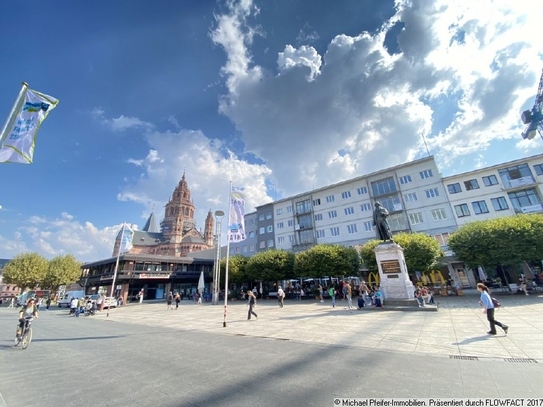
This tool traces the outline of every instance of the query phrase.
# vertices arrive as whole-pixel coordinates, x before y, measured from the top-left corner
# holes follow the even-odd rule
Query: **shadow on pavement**
[[[484,335],[475,337],[469,338],[467,338],[461,341],[457,342],[453,342],[452,345],[457,345],[459,346],[482,341],[489,339],[491,337],[488,335]]]

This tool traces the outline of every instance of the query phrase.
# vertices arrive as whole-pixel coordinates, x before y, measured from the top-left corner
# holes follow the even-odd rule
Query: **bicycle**
[[[20,342],[21,344],[22,342],[22,349],[26,349],[30,343],[32,339],[32,334],[31,323],[34,318],[32,317],[24,317],[25,321],[23,327],[23,329],[20,335],[16,335],[15,342],[15,346],[18,346]]]

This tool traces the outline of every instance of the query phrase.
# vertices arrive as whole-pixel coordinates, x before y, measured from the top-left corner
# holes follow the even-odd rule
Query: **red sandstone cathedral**
[[[213,247],[214,222],[211,211],[209,211],[205,221],[204,232],[197,230],[194,218],[195,208],[190,196],[190,191],[184,174],[165,207],[164,218],[160,224],[160,230],[158,229],[154,213],[152,212],[142,230],[135,230],[133,237],[133,246],[129,253],[136,254],[147,254],[164,256],[185,257],[188,253],[202,251]],[[120,231],[115,241],[112,257],[117,256],[120,240]]]

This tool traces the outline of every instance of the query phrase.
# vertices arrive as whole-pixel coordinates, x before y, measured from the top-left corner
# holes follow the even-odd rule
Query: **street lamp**
[[[220,258],[221,236],[221,222],[226,212],[219,210],[214,212],[216,224],[215,235],[216,254],[214,266],[213,289],[213,293],[212,304],[217,306],[219,301],[220,283]]]

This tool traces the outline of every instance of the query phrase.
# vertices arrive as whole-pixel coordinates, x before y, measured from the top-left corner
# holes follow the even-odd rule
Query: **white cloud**
[[[109,123],[112,129],[116,131],[123,131],[132,128],[139,128],[137,127],[146,128],[152,128],[153,126],[149,123],[133,117],[126,117],[122,115],[117,118],[111,119]]]
[[[149,132],[146,137],[151,149],[146,159],[141,160],[146,176],[137,180],[135,184],[129,185],[118,195],[118,200],[138,202],[147,208],[147,212],[142,216],[147,217],[153,207],[163,209],[184,172],[186,177],[197,212],[195,217],[199,228],[204,228],[204,220],[209,210],[227,209],[228,204],[229,182],[232,181],[234,185],[246,187],[247,201],[247,211],[254,210],[254,206],[271,201],[267,195],[265,181],[271,172],[265,165],[251,164],[239,158],[216,140],[209,140],[201,131],[182,130],[177,132]],[[154,212],[160,218],[164,214],[159,210]]]
[[[117,118],[106,118],[106,112],[101,108],[94,108],[90,113],[94,118],[94,119],[99,121],[103,125],[114,131],[118,132],[122,132],[129,129],[134,129],[151,130],[154,126],[150,123],[134,117],[127,117],[122,115]]]
[[[252,15],[251,2],[230,3],[230,13],[218,17],[212,40],[224,49],[228,60],[223,67],[228,91],[220,101],[220,111],[230,119],[241,133],[246,149],[264,160],[277,181],[278,189],[289,195],[404,162],[426,153],[421,135],[425,135],[432,151],[436,153],[442,167],[453,163],[457,157],[484,149],[495,140],[519,137],[521,129],[519,114],[522,104],[534,93],[543,51],[543,42],[538,40],[539,27],[543,18],[543,8],[534,9],[531,1],[509,2],[504,0],[448,1],[397,0],[397,13],[376,33],[363,32],[356,36],[336,35],[322,57],[310,46],[302,45],[297,48],[287,45],[279,55],[276,73],[251,61],[252,31],[247,22]],[[406,24],[398,39],[401,53],[390,55],[384,45],[386,33],[398,20]],[[434,123],[443,97],[452,108],[449,122]],[[444,130],[431,133],[433,124]]]
[[[80,222],[64,211],[59,218],[53,219],[35,216],[28,218],[26,223],[19,227],[12,236],[0,236],[1,257],[9,258],[23,252],[37,252],[50,259],[58,255],[71,254],[81,261],[93,261],[97,259],[110,257],[113,250],[114,240],[122,225],[115,225],[99,229],[89,222]]]

